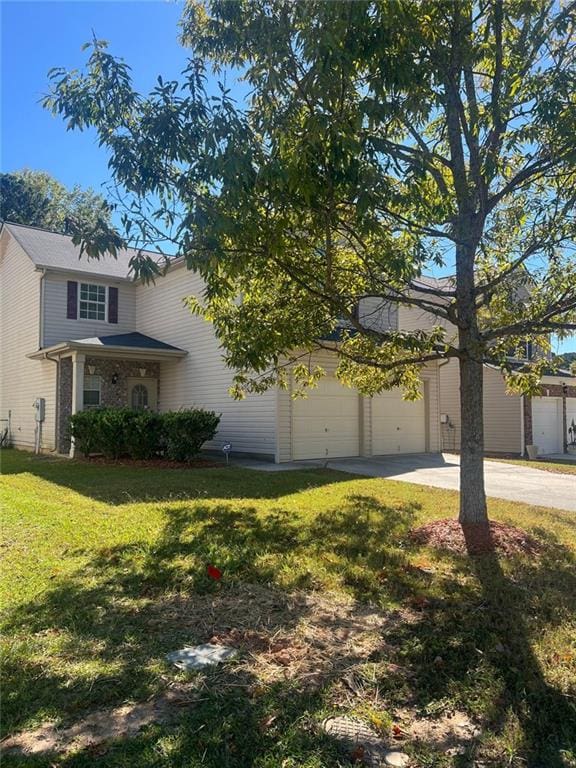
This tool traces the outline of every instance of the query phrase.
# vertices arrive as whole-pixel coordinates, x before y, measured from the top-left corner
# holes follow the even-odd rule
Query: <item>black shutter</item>
[[[118,324],[118,287],[109,287],[108,302],[108,323]]]
[[[67,319],[77,319],[78,303],[78,283],[75,281],[67,281]]]

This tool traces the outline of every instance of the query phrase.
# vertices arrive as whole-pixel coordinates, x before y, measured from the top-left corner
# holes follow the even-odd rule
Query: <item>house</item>
[[[532,398],[508,392],[505,380],[499,369],[487,362],[484,366],[483,394],[484,408],[484,430],[485,450],[486,454],[526,454],[526,445],[537,445],[541,455],[562,453],[568,436],[565,427],[576,421],[576,378],[565,370],[552,371],[542,378],[540,395]],[[453,359],[439,363],[439,371],[441,451],[460,451],[460,385],[458,361]],[[437,318],[415,307],[401,306],[399,310],[399,322],[401,327],[410,330],[429,327],[439,322]],[[444,322],[449,335],[456,332],[455,328]],[[524,362],[518,359],[511,361],[512,365],[518,367]],[[435,280],[435,287],[441,287],[442,281]],[[527,357],[531,357],[531,351],[527,349]]]
[[[130,250],[96,261],[80,257],[69,236],[5,222],[0,233],[0,419],[10,419],[11,441],[17,447],[60,453],[75,453],[66,430],[70,415],[86,407],[123,406],[155,408],[163,411],[195,406],[222,413],[219,431],[207,449],[220,449],[224,442],[231,442],[233,452],[254,455],[276,462],[310,459],[436,451],[441,450],[439,368],[434,363],[423,370],[423,398],[415,402],[404,401],[399,389],[366,399],[334,378],[335,356],[326,351],[310,361],[323,365],[328,374],[305,399],[292,399],[290,391],[277,388],[235,402],[228,393],[233,374],[226,366],[211,326],[184,307],[183,297],[202,293],[202,278],[187,269],[183,261],[175,259],[165,275],[149,285],[130,279]],[[396,308],[359,308],[381,323],[399,323]]]
[[[499,369],[487,363],[484,367],[484,422],[485,452],[491,454],[525,454],[527,445],[537,445],[541,455],[563,453],[567,437],[564,426],[576,421],[576,378],[566,371],[559,371],[543,376],[539,396],[528,397],[508,392],[505,381]],[[441,443],[443,451],[460,450],[460,409],[459,374],[457,361],[452,360],[440,366]]]

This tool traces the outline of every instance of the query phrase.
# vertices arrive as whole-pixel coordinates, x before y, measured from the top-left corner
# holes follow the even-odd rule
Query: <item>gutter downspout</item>
[[[525,396],[521,394],[520,401],[520,456],[524,458],[525,452]]]
[[[45,291],[44,282],[46,275],[46,268],[41,268],[39,304],[39,318],[38,341],[38,348],[41,349],[44,347],[44,319]]]

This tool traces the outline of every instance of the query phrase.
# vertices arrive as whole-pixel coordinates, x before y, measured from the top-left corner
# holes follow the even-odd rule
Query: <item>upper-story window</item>
[[[100,285],[84,283],[80,283],[79,308],[79,317],[83,319],[106,321],[106,287]]]

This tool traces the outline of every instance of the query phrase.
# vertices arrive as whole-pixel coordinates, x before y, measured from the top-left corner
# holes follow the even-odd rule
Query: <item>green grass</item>
[[[164,665],[163,654],[186,643],[207,641],[174,607],[231,594],[243,584],[259,584],[288,593],[344,594],[386,610],[415,604],[422,607],[422,621],[397,625],[386,633],[384,649],[366,660],[350,659],[350,666],[363,681],[362,692],[353,704],[342,703],[340,678],[327,675],[316,689],[288,680],[267,685],[246,685],[234,668],[201,676],[201,697],[176,723],[149,727],[137,738],[66,756],[5,759],[3,765],[130,768],[212,767],[299,768],[346,765],[329,740],[318,735],[317,723],[328,714],[347,709],[367,713],[388,726],[396,708],[408,706],[430,716],[457,708],[482,722],[483,736],[470,753],[452,757],[434,743],[408,746],[419,766],[464,768],[477,759],[489,766],[576,766],[576,516],[567,513],[497,500],[489,502],[492,518],[522,526],[540,539],[544,548],[541,557],[502,559],[493,556],[471,559],[438,553],[407,543],[406,532],[419,523],[457,514],[457,493],[385,480],[359,478],[326,470],[263,473],[234,468],[163,470],[91,465],[5,451],[2,458],[3,733],[13,733],[50,719],[66,724],[98,708],[145,700],[183,677]],[[224,569],[223,582],[213,583],[205,573],[209,561]],[[276,718],[270,728],[260,726],[272,713]]]
[[[519,465],[534,469],[538,469],[550,472],[564,474],[572,474],[576,475],[576,463],[567,461],[563,461],[543,460],[543,461],[523,459],[504,459],[490,458],[486,460]]]

